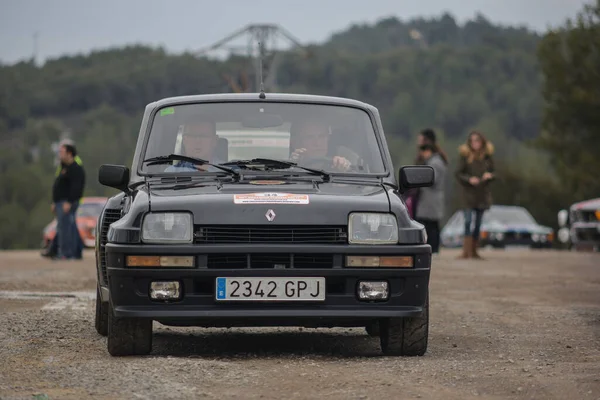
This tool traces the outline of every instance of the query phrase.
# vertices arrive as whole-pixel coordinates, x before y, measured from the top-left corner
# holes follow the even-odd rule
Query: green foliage
[[[482,119],[493,117],[498,121],[498,130],[504,134],[521,140],[536,137],[539,133],[541,98],[539,91],[540,80],[535,53],[520,47],[504,50],[489,46],[467,47],[457,47],[441,44],[425,50],[406,48],[395,48],[378,54],[340,53],[336,56],[320,52],[316,59],[310,62],[291,56],[282,60],[282,69],[278,74],[280,86],[290,87],[302,81],[311,93],[353,97],[373,104],[380,109],[386,131],[395,135],[412,136],[424,126],[435,124],[441,127],[449,136],[460,137],[466,135],[468,128],[479,124]]]
[[[326,47],[337,52],[372,54],[384,52],[390,49],[403,47],[412,48],[424,48],[441,44],[448,45],[456,48],[461,47],[488,46],[504,50],[514,47],[518,47],[530,51],[534,51],[539,39],[538,35],[524,28],[500,27],[491,23],[483,16],[479,14],[474,20],[468,21],[463,27],[459,26],[454,17],[446,12],[439,17],[427,19],[421,18],[403,22],[394,17],[381,19],[374,26],[354,24],[346,31],[334,34]]]
[[[0,248],[4,249],[9,248],[23,248],[28,247],[32,244],[29,242],[30,226],[28,213],[25,207],[16,203],[2,203],[0,206]],[[39,242],[40,233],[37,232],[38,244]]]
[[[568,21],[565,27],[547,33],[543,39],[539,49],[539,56],[544,77],[543,88],[544,103],[543,118],[543,133],[536,143],[551,154],[553,167],[574,198],[581,199],[600,196],[600,180],[598,174],[600,170],[600,159],[598,155],[600,148],[600,68],[600,1],[596,0],[595,5],[587,5],[574,22]]]

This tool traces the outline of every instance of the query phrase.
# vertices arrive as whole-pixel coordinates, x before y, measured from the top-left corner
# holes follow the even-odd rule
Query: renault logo
[[[275,212],[271,209],[269,209],[265,215],[268,221],[272,221],[274,220],[276,216]]]

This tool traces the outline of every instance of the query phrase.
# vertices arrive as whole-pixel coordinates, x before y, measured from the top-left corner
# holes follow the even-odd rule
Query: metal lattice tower
[[[277,50],[278,41],[282,39],[291,45],[291,49],[301,49],[303,56],[308,56],[308,52],[304,48],[298,39],[283,28],[275,24],[250,24],[227,36],[213,44],[197,52],[198,55],[207,55],[218,50],[228,50],[230,54],[242,51],[245,55],[253,60],[253,73],[255,80],[254,90],[258,93],[260,84],[260,75],[259,56],[262,56],[263,72],[263,80],[266,91],[276,91],[277,83],[277,69],[281,60],[280,54]],[[242,72],[242,88],[238,85],[228,76],[224,76],[229,82],[233,90],[237,92],[245,92],[250,91],[246,80],[247,74]],[[246,46],[236,45],[231,43],[244,36],[246,37]]]

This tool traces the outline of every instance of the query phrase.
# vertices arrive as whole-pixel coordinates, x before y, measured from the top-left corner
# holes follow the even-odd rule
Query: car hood
[[[504,224],[496,222],[484,223],[481,226],[481,231],[496,232],[505,232],[509,231],[518,232],[524,232],[542,234],[549,234],[553,232],[552,228],[540,225],[527,223],[523,224]],[[442,230],[441,235],[451,235],[462,234],[464,228],[461,223],[461,227],[449,227]]]
[[[523,232],[543,234],[551,233],[553,229],[541,225],[528,223],[512,223],[508,224],[498,223],[492,223],[488,224],[483,224],[481,229],[496,232],[504,232],[508,231],[519,232]]]
[[[91,227],[96,226],[97,221],[98,217],[88,216],[80,216],[76,218],[76,221],[78,225],[83,225]]]
[[[388,196],[383,186],[379,182],[327,183],[314,184],[310,182],[282,182],[256,181],[252,183],[196,183],[176,188],[162,184],[150,186],[150,207],[152,212],[160,211],[187,210],[193,212],[195,224],[224,224],[317,225],[330,224],[347,225],[349,212],[357,211],[390,212],[390,205]]]
[[[600,209],[600,198],[595,198],[597,199],[591,199],[572,204],[571,209],[574,210],[589,210],[593,211],[599,209]]]

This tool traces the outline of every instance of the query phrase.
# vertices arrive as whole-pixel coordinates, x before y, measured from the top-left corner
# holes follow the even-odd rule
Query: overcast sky
[[[480,12],[493,22],[512,25],[524,25],[539,31],[561,24],[568,17],[572,17],[589,1],[577,0],[363,0],[95,0],[0,0],[0,63],[12,63],[25,58],[30,58],[34,51],[34,33],[38,32],[37,48],[38,60],[110,47],[138,43],[163,46],[170,52],[192,51],[208,46],[249,23],[275,23],[281,25],[304,43],[325,41],[332,33],[343,30],[353,23],[374,22],[381,18],[395,16],[403,20],[421,16],[438,16],[447,10],[461,23]]]

